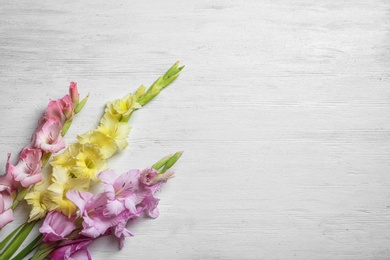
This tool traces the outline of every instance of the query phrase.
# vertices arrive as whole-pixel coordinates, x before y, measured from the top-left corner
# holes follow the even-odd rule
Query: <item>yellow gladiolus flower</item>
[[[47,211],[47,208],[44,202],[44,197],[46,196],[48,185],[49,187],[50,181],[48,180],[44,180],[34,185],[33,189],[28,193],[26,194],[25,199],[29,205],[31,205],[32,209],[29,215],[29,222],[37,220],[42,218],[46,215]]]
[[[118,148],[116,143],[114,139],[108,136],[107,135],[96,130],[94,130],[86,133],[77,137],[79,142],[79,143],[83,144],[87,143],[94,144],[99,146],[101,152],[106,159],[112,157],[110,156],[114,155]]]
[[[129,93],[121,99],[118,99],[112,102],[108,102],[106,106],[105,112],[108,112],[114,116],[118,118],[119,121],[127,122],[131,115],[133,111],[141,107],[139,103],[135,101],[137,100],[137,96],[134,95],[130,93]]]
[[[105,113],[100,123],[101,123],[97,130],[106,135],[114,139],[118,147],[122,150],[126,148],[128,144],[126,139],[132,127],[128,125],[129,124],[123,122],[119,122],[115,116],[110,113]]]
[[[70,145],[69,145],[67,149],[61,154],[53,157],[55,158],[49,163],[53,166],[61,166],[66,168],[70,168],[74,166],[76,163],[76,157],[79,153],[82,146],[82,145],[78,143],[74,143]]]
[[[70,201],[66,197],[66,192],[70,190],[87,191],[90,186],[90,180],[86,178],[74,178],[70,177],[66,168],[61,167],[53,167],[52,179],[52,183],[47,189],[46,195],[43,200],[46,206],[49,211],[56,210],[62,212],[65,216],[71,217],[76,211],[76,206]]]
[[[86,143],[81,145],[81,149],[76,157],[76,162],[75,166],[70,169],[70,174],[77,178],[87,178],[93,181],[99,181],[97,174],[103,170],[107,169],[106,161],[104,155],[100,151],[98,145]]]

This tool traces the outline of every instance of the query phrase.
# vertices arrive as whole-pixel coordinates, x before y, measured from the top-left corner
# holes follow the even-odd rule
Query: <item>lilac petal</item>
[[[44,241],[48,243],[53,242],[64,239],[68,235],[77,228],[74,222],[75,217],[69,218],[60,212],[54,211],[49,212],[44,221],[43,224],[39,230],[44,236]]]
[[[94,195],[92,193],[88,192],[82,192],[75,190],[71,190],[66,193],[66,197],[76,205],[79,209],[81,213],[81,214],[85,211],[85,207],[88,202],[92,199]]]
[[[117,174],[112,170],[106,170],[102,172],[98,175],[98,177],[101,181],[102,182],[106,184],[113,184],[117,176]]]
[[[51,259],[55,260],[59,260],[68,259],[68,260],[75,259],[88,259],[88,260],[92,259],[89,253],[86,248],[92,241],[92,239],[88,238],[82,238],[84,239],[70,240],[69,240],[59,244],[54,251],[52,251],[51,255]]]
[[[70,256],[69,257],[68,259],[71,260],[92,260],[92,258],[88,250],[86,249],[82,249],[74,253]]]
[[[105,207],[103,213],[104,216],[107,217],[117,216],[118,215],[126,209],[123,202],[116,200],[112,200],[114,201],[109,201]]]

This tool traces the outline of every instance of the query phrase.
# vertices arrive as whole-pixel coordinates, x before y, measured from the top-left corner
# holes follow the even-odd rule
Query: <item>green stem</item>
[[[0,250],[2,250],[14,236],[25,224],[24,222],[23,224],[22,224],[6,237],[0,244]]]
[[[28,254],[37,247],[41,245],[42,244],[42,240],[43,236],[44,235],[40,234],[27,246],[17,255],[11,260],[21,260]]]
[[[11,207],[12,210],[14,210],[20,201],[22,201],[28,192],[29,192],[30,188],[31,187],[26,187],[28,188],[23,188],[22,190],[18,192],[17,196],[15,198]]]
[[[16,236],[10,243],[7,247],[0,255],[0,260],[7,260],[11,258],[14,253],[18,250],[33,228],[36,222],[35,220],[34,222],[26,223]]]
[[[42,260],[46,258],[58,245],[61,242],[55,242],[55,243],[48,245],[50,244],[41,244],[41,245],[36,252],[30,259],[31,260]]]

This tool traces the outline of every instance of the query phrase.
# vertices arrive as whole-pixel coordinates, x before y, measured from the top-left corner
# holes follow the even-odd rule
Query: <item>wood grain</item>
[[[166,154],[183,149],[185,154],[175,168],[178,177],[165,185],[159,195],[161,216],[155,220],[143,220],[129,227],[136,237],[127,239],[123,250],[117,251],[117,241],[109,238],[100,239],[90,246],[93,259],[390,259],[390,253],[390,118],[390,73],[390,1],[359,1],[232,1],[100,1],[2,1],[0,5],[0,143],[1,167],[5,167],[7,153],[11,151],[14,157],[28,141],[38,119],[49,99],[62,98],[70,81],[77,81],[81,94],[92,93],[87,107],[76,119],[66,138],[67,143],[74,141],[76,135],[95,127],[102,112],[104,103],[133,91],[141,84],[149,84],[178,59],[186,66],[181,77],[155,100],[134,115],[129,148],[111,160],[108,166],[120,172],[130,168],[145,167]],[[0,233],[0,238],[25,220],[26,207],[18,209],[15,222]]]

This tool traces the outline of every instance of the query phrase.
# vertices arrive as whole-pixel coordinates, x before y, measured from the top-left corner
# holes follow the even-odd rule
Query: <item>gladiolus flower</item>
[[[41,123],[51,118],[52,117],[56,118],[61,124],[62,125],[68,120],[72,120],[72,119],[74,115],[74,105],[70,96],[70,95],[66,94],[62,99],[54,100],[50,100],[50,101],[45,111],[45,115],[40,119]]]
[[[44,180],[34,185],[32,190],[24,197],[26,201],[32,208],[29,215],[29,222],[41,219],[42,218],[46,215],[47,211],[47,207],[44,201],[45,196],[46,198],[47,190],[48,186],[49,188],[50,183],[48,180]]]
[[[117,224],[121,220],[121,216],[115,216],[111,218],[108,218],[103,215],[103,209],[107,202],[106,194],[102,193],[95,195],[89,192],[82,192],[74,190],[71,190],[66,193],[66,197],[71,201],[78,207],[80,216],[83,218],[83,229],[79,234],[93,238],[99,237],[104,234],[111,227]]]
[[[82,145],[76,158],[75,166],[70,169],[70,173],[74,175],[75,177],[80,178],[85,178],[89,179],[93,181],[97,181],[97,173],[103,170],[107,167],[106,162],[104,157],[100,151],[98,146],[96,145],[86,143]]]
[[[12,164],[10,162],[10,158],[11,154],[9,152],[6,166],[6,173],[0,176],[0,192],[2,191],[6,191],[10,194],[12,194],[17,188],[19,183],[16,181],[10,169],[12,166]]]
[[[96,130],[94,130],[86,133],[77,137],[79,142],[79,143],[83,144],[87,143],[94,144],[98,146],[99,146],[101,152],[105,158],[109,158],[113,155],[114,155],[118,148],[116,143],[114,139]]]
[[[52,250],[51,256],[50,254],[52,260],[92,260],[92,258],[90,254],[87,249],[88,245],[92,243],[92,239],[88,238],[81,238],[81,239],[66,241],[59,244],[53,252]]]
[[[61,166],[69,169],[75,166],[76,162],[76,157],[79,153],[82,147],[82,145],[78,143],[74,143],[70,145],[69,145],[65,151],[58,155],[54,156],[52,161],[49,163],[53,166]]]
[[[61,135],[62,126],[60,122],[54,117],[50,117],[42,126],[42,127],[36,134],[36,138],[35,145],[36,147],[41,149],[45,152],[50,152],[55,153],[65,148],[65,143]]]
[[[137,96],[133,95],[134,94],[129,93],[121,99],[118,99],[112,102],[108,102],[106,106],[105,112],[108,112],[119,119],[119,121],[127,122],[130,117],[132,112],[137,109],[141,107],[139,103],[136,102]]]
[[[7,191],[3,190],[4,191],[0,191],[0,229],[4,227],[6,225],[14,220],[13,213],[12,209],[11,208],[13,200],[12,197]]]
[[[56,211],[52,211],[47,214],[45,219],[42,225],[38,231],[44,235],[43,241],[47,243],[51,243],[57,241],[62,240],[74,230],[77,228],[74,222],[76,216],[69,218],[61,213]]]
[[[129,124],[123,122],[119,122],[117,118],[113,115],[110,113],[105,113],[100,123],[101,123],[97,130],[106,135],[114,139],[117,144],[118,147],[122,150],[126,148],[128,144],[126,139],[132,127],[128,125]]]
[[[58,167],[53,167],[52,180],[52,184],[48,187],[47,196],[43,200],[46,206],[49,211],[54,210],[61,211],[65,216],[71,217],[76,211],[76,206],[70,201],[66,197],[67,191],[72,190],[77,190],[84,191],[88,190],[90,184],[90,180],[85,178],[73,178],[69,176],[66,168],[61,167],[57,166]]]
[[[42,165],[41,157],[43,152],[39,149],[24,149],[20,155],[20,159],[16,166],[13,166],[11,163],[9,166],[9,170],[14,177],[16,181],[21,182],[22,187],[28,187],[31,185],[41,181],[42,177],[41,169]]]
[[[104,211],[105,216],[112,216],[116,215],[120,212],[126,210],[131,214],[138,215],[141,211],[146,210],[149,216],[153,218],[158,217],[159,213],[157,207],[159,199],[154,196],[155,191],[160,187],[161,183],[159,182],[151,186],[144,185],[141,181],[140,172],[139,170],[131,170],[117,177],[114,171],[104,171],[98,176],[105,185],[104,190],[109,201]]]

